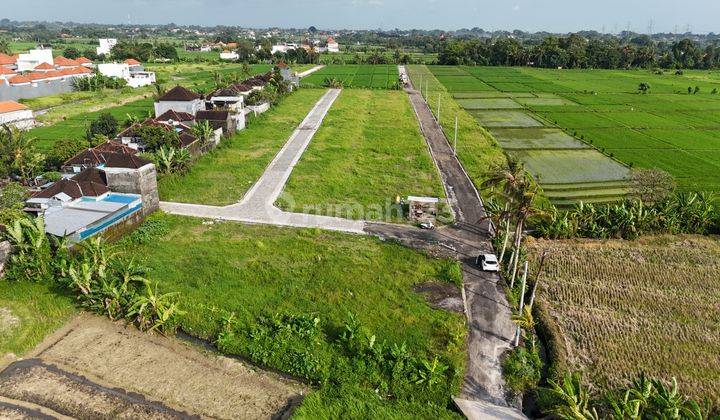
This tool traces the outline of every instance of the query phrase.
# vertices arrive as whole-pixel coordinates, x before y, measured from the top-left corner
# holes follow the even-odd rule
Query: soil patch
[[[454,284],[439,282],[426,282],[412,287],[415,292],[423,294],[430,305],[434,308],[459,313],[464,313],[464,308],[461,291]]]
[[[84,412],[93,417],[110,417],[145,418],[170,418],[193,416],[220,418],[270,418],[284,416],[301,401],[308,387],[300,383],[227,357],[223,357],[178,339],[142,333],[133,328],[88,315],[82,315],[47,340],[29,356],[37,359],[34,365],[13,363],[0,377],[14,384],[9,388],[22,391],[5,391],[6,386],[0,383],[0,392],[12,392],[8,397],[35,403],[69,415],[82,417]],[[127,395],[137,399],[128,403]],[[146,401],[159,401],[149,405]]]

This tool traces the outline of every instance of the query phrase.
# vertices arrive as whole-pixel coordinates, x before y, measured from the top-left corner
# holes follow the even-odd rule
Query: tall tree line
[[[572,34],[566,37],[549,36],[539,41],[523,41],[510,37],[487,39],[455,39],[442,42],[437,63],[447,65],[522,66],[529,66],[551,68],[595,68],[612,69],[661,67],[665,68],[714,69],[720,67],[720,45],[716,41],[701,47],[688,38],[673,42],[656,41],[646,36],[639,36],[626,41],[615,38],[594,38],[588,39],[577,34]]]

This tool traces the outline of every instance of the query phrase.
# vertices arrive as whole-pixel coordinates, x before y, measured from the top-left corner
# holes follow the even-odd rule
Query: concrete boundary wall
[[[53,95],[70,92],[74,91],[73,79],[70,78],[62,80],[41,81],[28,85],[12,86],[5,84],[0,84],[0,100],[12,100],[17,101],[21,99],[29,99]]]

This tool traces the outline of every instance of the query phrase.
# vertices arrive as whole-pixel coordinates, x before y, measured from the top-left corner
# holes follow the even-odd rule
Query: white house
[[[224,51],[220,53],[220,59],[222,60],[231,61],[235,61],[239,59],[239,56],[237,52],[233,51]]]
[[[160,97],[154,105],[155,111],[155,116],[157,117],[170,110],[177,112],[187,113],[193,116],[197,114],[198,111],[205,109],[205,103],[200,95],[183,87],[178,85],[168,91]]]
[[[273,45],[271,50],[271,54],[275,54],[276,52],[285,53],[291,50],[294,50],[298,48],[298,45],[295,43],[284,43],[286,44],[281,44]]]
[[[0,101],[0,125],[8,124],[14,126],[18,129],[25,130],[33,128],[35,124],[33,113],[27,106],[14,101]]]
[[[334,39],[331,35],[327,40],[327,52],[330,53],[338,53],[340,52],[339,45]]]
[[[130,87],[136,88],[149,85],[156,82],[155,72],[138,71],[134,71],[130,65],[126,63],[104,63],[98,65],[98,71],[102,74],[108,77],[114,77],[124,79]]]
[[[34,69],[39,65],[43,63],[46,63],[54,66],[54,61],[52,51],[52,49],[33,49],[25,53],[19,54],[17,61],[17,70],[20,72],[30,71]]]
[[[110,54],[112,49],[117,43],[117,39],[107,38],[109,39],[99,39],[99,47],[96,48],[96,53],[99,55],[108,55]]]

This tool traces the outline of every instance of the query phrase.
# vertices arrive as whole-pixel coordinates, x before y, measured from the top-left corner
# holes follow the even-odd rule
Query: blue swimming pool
[[[98,201],[91,197],[83,197],[82,201],[112,202],[113,203],[129,204],[139,199],[139,196],[127,195],[114,193],[110,193]]]

